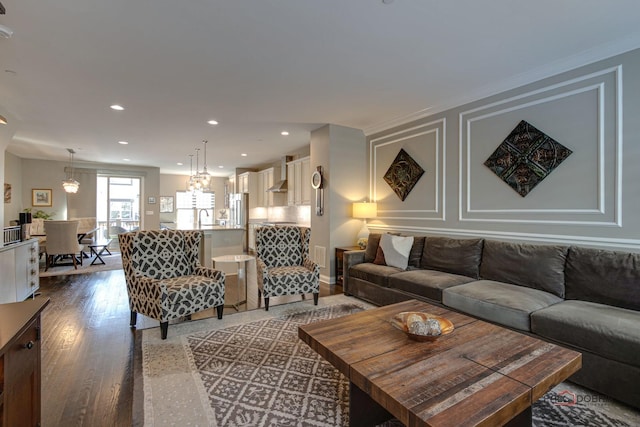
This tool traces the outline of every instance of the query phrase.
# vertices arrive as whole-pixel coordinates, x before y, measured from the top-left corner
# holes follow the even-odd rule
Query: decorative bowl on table
[[[451,321],[442,317],[428,313],[422,312],[402,312],[395,315],[390,321],[393,326],[402,331],[411,339],[417,341],[434,341],[443,335],[453,332],[454,326]]]

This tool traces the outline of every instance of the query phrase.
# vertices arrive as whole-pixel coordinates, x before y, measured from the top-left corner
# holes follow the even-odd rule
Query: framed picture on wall
[[[173,196],[160,196],[160,213],[173,213]]]
[[[52,189],[32,189],[32,206],[37,207],[52,207]]]

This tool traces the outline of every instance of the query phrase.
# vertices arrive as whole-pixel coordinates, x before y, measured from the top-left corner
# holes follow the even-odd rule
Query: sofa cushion
[[[427,237],[425,241],[424,249],[421,261],[421,267],[425,269],[430,269],[477,278],[479,277],[479,269],[483,248],[483,239],[457,239],[445,237]]]
[[[469,283],[451,287],[443,290],[443,301],[444,305],[483,319],[513,328],[530,332],[530,313],[545,308],[564,300],[553,294],[535,289],[505,283],[486,280],[481,280]]]
[[[559,342],[569,344],[580,349],[592,352],[617,361],[640,367],[640,327],[640,312],[591,302],[568,300],[536,312],[531,315],[532,331],[541,336]]]
[[[524,244],[485,240],[479,276],[483,279],[509,283],[549,292],[561,298],[565,295],[564,270],[568,246],[540,245]]]
[[[424,248],[425,240],[425,236],[414,236],[414,240],[409,256],[408,267],[412,267],[419,268]]]
[[[391,275],[388,280],[388,284],[390,288],[394,288],[408,293],[422,296],[438,302],[442,302],[442,290],[450,287],[474,281],[474,279],[466,276],[453,274],[434,270],[410,270]]]
[[[385,234],[381,236],[380,245],[384,254],[385,264],[406,270],[408,263],[410,252],[413,245],[413,236],[400,236],[388,234]]]
[[[365,250],[365,254],[364,263],[372,263],[376,257],[377,252],[379,244],[381,237],[381,233],[370,233],[368,237],[367,245]]]
[[[566,298],[571,299],[595,302],[640,311],[640,254],[618,252],[578,247],[572,246],[569,250],[565,271],[566,291]]]
[[[396,267],[382,265],[378,265],[371,263],[363,263],[355,265],[349,269],[349,276],[373,283],[384,287],[388,287],[388,279],[389,275],[402,271],[404,271]]]

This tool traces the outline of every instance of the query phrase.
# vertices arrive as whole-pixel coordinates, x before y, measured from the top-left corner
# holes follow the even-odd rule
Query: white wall
[[[378,202],[378,219],[369,224],[371,229],[469,236],[548,242],[577,243],[592,246],[640,250],[640,169],[637,165],[640,154],[640,124],[636,118],[640,113],[640,49],[519,88],[368,136],[369,185],[372,198]],[[520,121],[524,119],[574,152],[524,198],[493,173],[484,162]],[[401,147],[405,149],[426,171],[403,203],[382,178]]]
[[[11,195],[9,203],[4,202],[4,225],[5,227],[10,225],[10,221],[19,219],[19,213],[23,211],[24,207],[22,185],[22,159],[10,153],[5,153],[4,168],[4,183],[11,185]]]

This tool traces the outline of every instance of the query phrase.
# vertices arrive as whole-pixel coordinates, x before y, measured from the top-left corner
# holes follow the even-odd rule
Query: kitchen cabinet
[[[41,421],[41,312],[49,302],[48,298],[37,298],[22,302],[0,305],[0,426],[39,426]]]
[[[310,205],[311,201],[310,165],[310,157],[306,157],[287,163],[288,173],[288,183],[287,204],[291,206]]]
[[[260,207],[284,206],[286,202],[285,193],[271,192],[267,190],[274,185],[276,179],[279,180],[281,175],[281,167],[272,167],[258,172],[258,180],[261,185],[260,187],[263,191],[260,191],[262,199],[258,198]]]
[[[238,183],[238,193],[248,193],[249,209],[251,209],[262,206],[259,202],[258,192],[258,173],[254,172],[245,172],[237,175]]]

